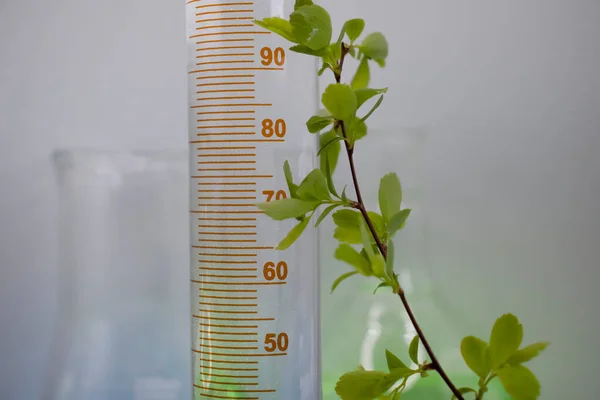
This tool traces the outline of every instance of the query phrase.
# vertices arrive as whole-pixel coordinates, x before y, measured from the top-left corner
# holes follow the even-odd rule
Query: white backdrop
[[[529,338],[548,338],[554,345],[535,367],[540,372],[545,399],[593,399],[600,390],[598,379],[590,379],[597,363],[598,314],[600,271],[600,143],[600,3],[596,0],[462,0],[328,1],[329,8],[338,7],[338,18],[362,16],[387,34],[393,46],[388,67],[375,81],[392,87],[378,121],[382,128],[400,125],[425,125],[429,127],[427,168],[428,210],[430,218],[430,261],[448,266],[446,278],[450,287],[462,287],[465,277],[485,284],[456,292],[457,303],[467,311],[471,299],[501,299],[497,301],[482,300],[494,315],[519,308]],[[93,2],[69,0],[0,0],[0,355],[0,399],[39,399],[50,329],[56,309],[56,198],[49,154],[56,147],[88,147],[183,148],[186,144],[186,57],[183,1],[106,0]]]

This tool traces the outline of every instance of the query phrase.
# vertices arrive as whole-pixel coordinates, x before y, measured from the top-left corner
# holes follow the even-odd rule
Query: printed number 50
[[[284,352],[288,349],[289,345],[289,336],[285,333],[276,334],[270,333],[265,336],[264,344],[265,343],[264,349],[268,352],[271,353],[277,350]]]

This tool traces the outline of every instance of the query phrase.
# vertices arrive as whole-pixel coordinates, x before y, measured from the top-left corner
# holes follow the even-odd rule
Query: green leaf
[[[333,293],[338,286],[345,280],[359,273],[357,271],[353,271],[344,274],[337,278],[334,282],[331,289],[331,293]]]
[[[344,204],[349,205],[350,203],[350,202],[346,194],[347,186],[346,184],[342,192],[341,199]]]
[[[294,184],[293,179],[293,177],[290,166],[288,161],[286,160],[283,167],[284,171],[284,173],[288,187],[289,192],[291,197],[293,198],[297,198],[297,194],[296,194],[298,187],[298,186]]]
[[[374,255],[374,252],[371,246],[368,248],[371,250],[367,251],[367,249],[363,247],[361,250],[361,253],[365,258],[370,260]]]
[[[399,397],[398,392],[394,391],[394,392],[387,394],[382,395],[378,397],[377,396],[377,400],[396,400],[400,399],[400,395]]]
[[[368,120],[373,113],[379,108],[383,101],[384,97],[383,95],[382,95],[375,104],[372,108],[362,119],[362,121],[364,121]]]
[[[364,221],[362,215],[359,211],[347,209],[336,211],[333,216],[334,222],[337,227],[334,234],[335,238],[342,242],[352,244],[364,244],[361,237],[361,225]],[[385,223],[380,215],[371,211],[368,214],[379,237],[383,236],[385,228]],[[366,226],[365,226],[367,236],[371,243],[376,242]]]
[[[373,295],[375,295],[379,289],[386,287],[391,287],[393,286],[386,282],[381,282],[376,288],[373,293]]]
[[[367,36],[363,41],[359,47],[363,54],[379,63],[383,67],[385,64],[385,60],[388,55],[388,44],[386,39],[383,34],[379,32],[375,32]]]
[[[366,88],[368,87],[370,80],[370,72],[369,61],[367,57],[364,57],[361,61],[351,83],[352,89],[356,90]]]
[[[373,265],[373,260],[375,257],[375,253],[372,246],[373,238],[361,214],[359,214],[358,225],[362,243],[365,251],[368,257],[372,264],[372,268],[376,267],[380,267],[380,275],[376,271],[376,276],[380,276],[384,269],[384,265],[376,266]]]
[[[339,120],[345,120],[353,117],[357,109],[357,99],[355,94],[351,87],[345,84],[331,84],[326,89],[322,97],[322,103],[333,116],[335,118]]]
[[[458,391],[462,394],[470,393],[474,393],[477,394],[478,392],[474,389],[466,387],[463,387],[458,389]],[[458,398],[454,395],[452,395],[451,400],[454,400]]]
[[[337,227],[334,232],[334,238],[343,243],[354,244],[358,244],[362,243],[360,237],[360,232],[358,229],[348,228],[343,228]]]
[[[364,400],[376,398],[381,396],[391,388],[398,380],[414,374],[410,369],[399,368],[392,371],[388,374],[378,371],[354,371],[343,375],[338,382],[336,386],[336,392],[342,400]]]
[[[290,199],[286,199],[262,203],[257,204],[257,207],[264,211],[266,215],[275,220],[284,220],[303,216],[307,213],[315,210],[321,203],[317,201],[308,201],[292,198]]]
[[[323,157],[322,163],[325,169],[324,173],[327,183],[328,188],[331,194],[338,198],[340,197],[337,192],[334,182],[333,183],[332,166],[335,168],[335,163],[333,166],[330,162],[331,155],[327,153]],[[337,164],[337,157],[335,161]],[[338,152],[339,154],[339,149]]]
[[[346,26],[345,24],[343,25],[337,40],[335,43],[337,45],[341,45],[342,42],[346,34]]]
[[[394,261],[395,253],[393,241],[389,240],[387,246],[388,246],[387,250],[386,269],[386,275],[389,279],[393,279],[394,277]]]
[[[314,4],[312,0],[296,0],[294,9],[296,10],[301,7],[304,6],[310,5],[314,5]]]
[[[289,21],[278,17],[274,17],[270,18],[266,18],[262,20],[255,20],[254,23],[259,26],[281,36],[290,42],[297,43],[297,40],[293,32],[293,28]]]
[[[365,26],[365,21],[362,19],[350,19],[345,24],[345,31],[352,44],[361,35],[364,30]]]
[[[340,140],[335,138],[339,138],[343,139],[335,133],[333,129],[319,136],[320,145],[320,149],[318,155],[322,157],[323,162],[323,156],[326,155],[329,157],[328,160],[330,165],[331,173],[335,171],[337,164],[339,156],[340,150]],[[325,168],[321,162],[321,169],[324,170]]]
[[[347,263],[354,267],[356,270],[358,272],[365,276],[369,276],[372,275],[371,267],[368,259],[367,259],[361,254],[357,251],[351,246],[347,244],[340,244],[336,250],[334,255],[336,259]]]
[[[313,50],[319,50],[329,45],[332,35],[332,25],[330,16],[324,8],[317,5],[304,5],[296,9],[290,16],[290,22],[292,27],[292,31],[297,43],[302,44]]]
[[[368,214],[369,217],[374,226],[376,232],[379,237],[380,237],[384,236],[385,230],[385,221],[381,215],[377,213],[369,211]],[[374,237],[371,243],[375,243]]]
[[[354,116],[351,123],[347,125],[346,133],[348,141],[353,145],[355,142],[365,137],[367,134],[368,129],[366,123],[360,119]]]
[[[388,388],[390,387],[400,379],[411,376],[412,375],[416,373],[416,371],[406,367],[399,367],[392,370],[391,370],[387,377],[383,380],[386,381],[391,384]]]
[[[507,361],[508,364],[515,365],[530,361],[531,360],[536,357],[550,345],[546,342],[538,342],[525,347],[512,354]]]
[[[318,227],[332,211],[336,208],[340,206],[341,205],[335,204],[333,205],[331,205],[324,210],[321,214],[317,220],[315,224],[315,227]]]
[[[334,134],[335,136],[330,140],[323,144],[318,153],[317,156],[320,156],[325,152],[330,149],[330,147],[336,144],[336,143],[344,140],[343,137],[338,136]],[[338,145],[338,150],[339,148],[339,143]]]
[[[403,379],[405,380],[412,375],[416,373],[416,371],[406,368],[396,368],[389,373],[383,380],[379,385],[378,389],[378,393],[383,394],[393,387],[397,382],[398,380]]]
[[[380,94],[383,94],[387,93],[388,89],[387,88],[381,89],[362,88],[364,89],[361,89],[355,90],[356,98],[357,96],[358,108],[359,108],[366,102],[372,98]]]
[[[403,368],[408,369],[408,368],[398,357],[388,350],[386,348],[386,353],[385,351],[387,363],[388,368],[390,371],[397,368]]]
[[[526,367],[521,365],[515,366],[508,366],[497,371],[497,374],[504,387],[510,396],[515,400],[533,400],[538,398],[540,394],[540,385],[538,380],[534,374]]]
[[[418,359],[418,358],[419,336],[417,334],[412,340],[409,346],[409,355],[411,359],[415,364],[419,364]]]
[[[335,121],[331,115],[323,116],[319,115],[315,115],[308,120],[306,124],[308,129],[310,133],[317,133],[332,124]]]
[[[346,209],[339,210],[333,214],[333,220],[336,225],[336,229],[334,233],[334,237],[341,242],[352,244],[361,244],[362,242],[360,230],[362,215],[357,211]]]
[[[297,192],[298,197],[307,201],[316,201],[318,202],[331,201],[331,199],[326,179],[323,173],[320,169],[315,169],[309,173],[299,186]]]
[[[384,372],[376,371],[353,371],[343,375],[338,381],[336,385],[335,390],[342,400],[361,400],[372,399],[380,395],[380,386],[388,374]]]
[[[290,51],[296,52],[297,53],[302,54],[319,57],[327,57],[329,53],[329,49],[330,48],[326,47],[320,49],[314,50],[307,46],[303,45],[295,45],[297,46],[290,47]]]
[[[329,64],[324,62],[321,68],[319,69],[318,74],[319,77],[323,75],[323,74],[326,70],[331,68]]]
[[[347,33],[352,45],[356,39],[361,35],[364,30],[365,25],[365,21],[362,19],[351,19],[346,22],[343,26],[337,41],[336,44],[340,44]]]
[[[462,339],[460,350],[461,348],[461,353],[465,362],[470,369],[481,378],[485,379],[488,375],[491,369],[490,359],[489,355],[488,346],[486,342],[478,338],[472,336],[468,336]]]
[[[381,279],[386,279],[386,262],[384,258],[381,254],[378,253],[373,256],[372,256],[370,260],[371,264],[371,269],[373,270],[373,274],[377,277]]]
[[[289,248],[301,235],[309,224],[310,219],[312,215],[310,217],[306,218],[296,225],[280,243],[277,248],[277,250],[285,250]]]
[[[388,231],[390,236],[392,236],[404,227],[407,220],[412,210],[410,209],[404,209],[393,215],[388,223]]]
[[[497,319],[492,329],[489,344],[491,363],[492,369],[496,369],[506,362],[518,349],[522,341],[523,335],[523,328],[516,316],[510,314],[506,314]]]
[[[340,140],[333,130],[320,136],[320,143],[321,149],[318,154],[320,158],[320,167],[324,174],[326,179],[329,191],[335,196],[339,198],[333,180],[333,174],[336,168],[338,161],[341,148],[340,144]]]
[[[396,173],[391,173],[384,176],[381,180],[379,190],[379,203],[383,218],[387,221],[390,221],[391,217],[398,213],[400,210],[402,199],[402,191],[400,181]]]
[[[341,58],[342,54],[342,45],[339,43],[332,43],[329,47],[329,59],[330,63],[336,64]]]

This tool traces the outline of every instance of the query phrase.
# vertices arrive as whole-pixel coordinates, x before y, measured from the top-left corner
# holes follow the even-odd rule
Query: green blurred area
[[[322,293],[322,378],[323,400],[339,399],[335,392],[335,384],[341,375],[355,369],[361,364],[368,369],[387,370],[384,350],[389,349],[401,358],[405,363],[409,364],[408,345],[412,336],[410,323],[407,323],[405,314],[401,304],[392,294],[384,291],[373,296],[374,281],[363,279],[357,279],[349,282],[335,294]],[[432,296],[423,293],[413,296],[415,312],[419,315],[426,327],[442,326],[444,330],[430,331],[427,335],[447,373],[458,387],[467,386],[477,388],[478,378],[468,370],[461,357],[459,349],[460,337],[465,334],[459,324],[452,324],[453,319],[442,314]],[[409,400],[449,400],[452,394],[437,374],[432,372],[428,378],[415,377],[407,386],[402,398]],[[491,384],[485,400],[506,400],[510,398],[496,380]],[[421,347],[420,360],[428,359]]]
[[[401,398],[404,400],[448,400],[452,397],[450,391],[439,376],[433,374],[425,379],[417,377],[412,386],[408,386]],[[335,391],[335,385],[337,377],[330,375],[323,375],[323,400],[340,400]],[[486,400],[510,400],[511,398],[497,382],[493,382],[484,398]],[[470,376],[464,377],[460,377],[452,376],[453,382],[460,387],[465,386],[477,387],[477,379]]]

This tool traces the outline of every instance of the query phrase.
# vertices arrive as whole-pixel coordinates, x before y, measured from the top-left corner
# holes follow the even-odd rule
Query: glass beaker
[[[425,197],[425,165],[427,130],[419,127],[393,128],[371,129],[368,138],[357,145],[355,158],[362,194],[369,210],[378,210],[378,190],[380,178],[387,173],[396,171],[402,183],[403,193],[403,208],[413,209],[405,227],[395,238],[395,269],[415,314],[444,369],[458,387],[465,386],[477,387],[477,380],[466,366],[460,355],[460,341],[462,337],[472,333],[477,324],[466,319],[466,314],[448,307],[447,290],[438,290],[444,287],[444,281],[438,278],[437,269],[427,264],[428,222]],[[333,295],[329,293],[332,282],[350,267],[332,258],[337,242],[332,238],[333,223],[324,224],[320,236],[322,344],[323,400],[339,399],[334,390],[336,382],[341,375],[361,365],[368,370],[387,370],[384,350],[389,349],[408,363],[408,345],[416,333],[399,299],[384,288],[373,296],[377,281],[355,278],[344,282]],[[436,372],[425,379],[415,377],[409,381],[402,399],[446,400],[452,395]],[[490,400],[499,400],[509,398],[494,381],[485,397]],[[337,180],[351,182],[348,169],[344,164],[344,155],[340,155]],[[424,352],[419,355],[422,360],[429,359]],[[348,196],[355,195],[349,185]]]
[[[190,398],[188,278],[189,253],[187,232],[188,222],[188,175],[187,152],[142,152],[79,150],[74,151],[62,150],[54,153],[60,204],[59,238],[60,242],[59,315],[52,349],[44,398],[56,400],[178,400]]]

